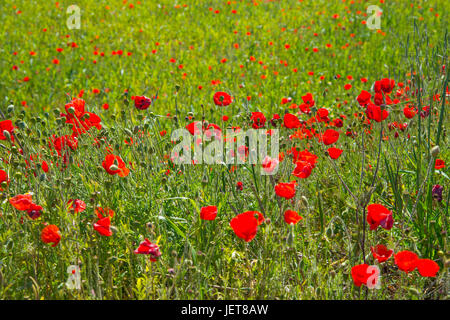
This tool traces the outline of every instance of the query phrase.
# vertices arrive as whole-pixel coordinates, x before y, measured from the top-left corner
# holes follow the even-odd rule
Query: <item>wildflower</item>
[[[36,204],[32,201],[32,195],[30,194],[23,194],[25,195],[19,194],[21,195],[17,195],[14,197],[9,199],[10,204],[18,210],[21,211],[27,211],[28,216],[32,219],[36,219],[41,215],[42,207]]]
[[[255,129],[262,128],[264,127],[266,120],[266,119],[263,113],[261,112],[252,112],[251,120],[253,121],[252,127]]]
[[[256,211],[247,211],[236,216],[230,221],[230,225],[236,235],[247,242],[250,242],[255,236],[257,232],[258,227],[264,220],[262,214]],[[258,218],[254,217],[258,215]]]
[[[339,132],[335,130],[331,129],[327,129],[322,136],[322,140],[325,145],[330,145],[336,142],[339,138]]]
[[[435,164],[435,169],[438,170],[445,168],[445,163],[444,161],[440,159],[436,159]]]
[[[134,99],[134,104],[136,108],[140,110],[144,110],[148,108],[151,105],[152,101],[151,99],[145,96],[135,96]]]
[[[435,261],[428,259],[419,259],[417,262],[417,268],[421,276],[426,277],[435,277],[437,273],[439,270],[439,266]]]
[[[336,148],[332,147],[327,149],[328,154],[330,157],[330,158],[335,160],[339,158],[343,151],[343,150]]]
[[[297,116],[294,115],[289,113],[286,113],[284,116],[284,126],[287,128],[299,128],[301,125],[301,123]]]
[[[213,99],[214,103],[218,106],[226,106],[232,103],[233,100],[231,96],[225,92],[216,92],[213,97]]]
[[[304,219],[295,211],[291,210],[286,210],[284,214],[284,219],[286,223],[291,224],[297,224],[300,220]]]
[[[86,203],[83,201],[79,199],[70,199],[68,202],[69,210],[75,212],[73,213],[78,213],[83,212],[86,208]]]
[[[405,250],[405,251],[398,252],[394,257],[395,261],[395,263],[398,267],[401,270],[407,273],[412,271],[417,267],[418,259],[419,261],[418,255],[410,251]]]
[[[111,221],[109,216],[101,219],[100,219],[95,223],[94,224],[94,230],[96,230],[100,235],[107,236],[111,236],[112,234],[112,232],[110,228]]]
[[[369,265],[365,264],[355,265],[351,270],[351,273],[355,286],[359,287],[363,284],[367,285],[368,278],[372,275],[368,273],[368,271]]]
[[[58,227],[55,225],[48,225],[42,230],[41,234],[41,238],[44,243],[53,243],[52,247],[54,247],[60,242],[61,238],[60,232]]]
[[[393,224],[392,212],[380,204],[372,204],[367,207],[367,221],[370,225],[370,230],[376,230],[381,225],[384,229],[389,230],[392,228]]]
[[[218,211],[216,206],[209,206],[205,207],[202,207],[200,213],[200,218],[203,220],[215,220],[215,219],[217,215]]]
[[[149,241],[150,240],[146,238],[145,240],[141,242],[139,246],[134,252],[136,254],[143,254],[150,255],[150,261],[155,262],[162,255],[159,248],[157,244],[154,244]]]
[[[125,165],[124,161],[118,156],[110,154],[109,154],[107,155],[106,155],[105,159],[102,163],[103,168],[109,173],[107,174],[113,175],[117,174],[121,177],[125,177],[129,174],[129,170]]]
[[[372,253],[374,258],[380,263],[387,261],[392,255],[393,254],[393,250],[388,250],[387,247],[381,244],[379,244],[374,247],[370,247]]]
[[[286,199],[290,199],[294,197],[296,192],[295,187],[295,181],[288,183],[278,183],[275,187],[275,192],[277,196],[282,197]]]

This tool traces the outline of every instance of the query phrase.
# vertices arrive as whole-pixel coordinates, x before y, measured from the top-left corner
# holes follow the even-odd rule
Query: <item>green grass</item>
[[[0,17],[4,32],[0,33],[0,111],[15,124],[16,143],[0,140],[0,169],[7,171],[10,181],[0,193],[0,299],[448,299],[448,218],[449,180],[448,167],[435,171],[431,148],[440,145],[439,159],[449,162],[448,139],[449,118],[447,88],[449,62],[448,1],[392,1],[368,3],[361,1],[256,1],[186,1],[187,7],[172,1],[58,1],[6,1],[0,3]],[[250,112],[263,111],[268,123],[275,112],[283,116],[291,103],[282,105],[281,99],[289,96],[296,105],[307,92],[313,93],[317,108],[328,108],[330,120],[346,115],[337,147],[345,150],[339,160],[330,160],[318,140],[288,139],[294,130],[280,127],[281,152],[295,146],[319,156],[316,166],[308,179],[298,179],[296,196],[291,200],[279,199],[274,192],[274,183],[291,181],[294,166],[287,155],[276,176],[259,175],[259,166],[237,166],[235,171],[224,165],[175,165],[167,160],[173,147],[170,137],[172,130],[203,119],[221,126],[251,127]],[[430,116],[407,119],[403,114],[404,102],[386,107],[391,112],[385,121],[368,125],[353,115],[364,112],[355,99],[363,89],[371,92],[373,82],[388,77],[411,87],[410,104],[417,107],[430,106]],[[384,244],[395,252],[409,250],[440,265],[436,278],[423,278],[416,270],[408,274],[398,270],[393,257],[379,266],[382,278],[380,291],[354,286],[350,268],[364,262],[375,265],[369,246]],[[93,129],[78,138],[77,150],[69,153],[67,169],[61,170],[61,159],[47,147],[49,138],[73,133],[60,115],[65,105],[83,90],[87,110],[102,117],[102,130]],[[246,243],[235,235],[228,222],[239,213],[251,210],[262,211],[266,219],[251,242]],[[379,203],[393,211],[394,228],[369,230],[364,214],[368,203]],[[40,219],[32,220],[9,204],[8,198],[33,191],[33,201],[44,208]],[[109,176],[102,166],[108,144],[124,160],[131,173],[127,177]],[[92,228],[97,219],[93,209],[98,206],[114,209],[112,237],[102,237]],[[133,252],[145,237],[159,244],[162,254],[157,263]],[[383,11],[379,33],[362,24],[368,4],[377,4]],[[55,248],[40,241],[44,222],[59,226],[62,240]],[[67,266],[81,265],[82,290],[67,290]],[[81,29],[68,30],[66,8],[73,3],[81,8]],[[147,111],[136,110],[130,96],[158,96]],[[227,91],[235,100],[227,107],[215,107],[212,97],[216,91]],[[215,221],[202,221],[199,216],[201,206],[216,205],[219,211]],[[76,214],[67,213],[67,200],[76,198],[87,202],[86,211]],[[284,223],[282,215],[285,209],[296,210],[304,219],[294,226]],[[442,202],[433,201],[432,186],[440,183],[444,188]],[[388,122],[409,123],[406,131],[388,130]],[[105,138],[100,148],[92,146],[95,138]],[[40,165],[45,160],[51,169],[45,174]],[[326,129],[323,122],[314,124],[319,133]],[[236,182],[243,181],[244,191],[236,190]],[[355,131],[356,137],[345,136],[347,130]],[[231,117],[225,124],[222,115]],[[111,54],[123,49],[123,55]],[[308,120],[305,113],[298,118]]]

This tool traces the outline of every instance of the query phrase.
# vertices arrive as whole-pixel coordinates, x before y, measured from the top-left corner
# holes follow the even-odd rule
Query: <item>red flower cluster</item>
[[[404,250],[406,251],[401,251],[396,254],[394,258],[395,262],[399,269],[407,273],[411,272],[417,268],[421,276],[426,277],[435,277],[439,269],[439,265],[432,260],[428,259],[421,259],[414,253],[410,251]]]
[[[40,205],[35,204],[32,200],[32,195],[30,194],[19,194],[21,195],[17,195],[14,197],[9,199],[10,204],[18,210],[21,211],[27,211],[28,216],[33,220],[39,218],[43,209]]]

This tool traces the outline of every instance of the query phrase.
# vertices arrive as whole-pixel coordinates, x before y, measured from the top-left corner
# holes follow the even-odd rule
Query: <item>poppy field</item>
[[[449,1],[443,0],[426,1],[380,0],[228,0],[74,0],[68,1],[6,0],[1,2],[0,65],[0,299],[85,299],[200,299],[362,300],[423,299],[444,300],[449,298],[449,155]],[[261,154],[262,149],[250,143],[250,132],[258,132],[277,154]],[[206,160],[209,147],[237,141],[244,135],[244,144],[230,150],[214,149],[213,163]]]

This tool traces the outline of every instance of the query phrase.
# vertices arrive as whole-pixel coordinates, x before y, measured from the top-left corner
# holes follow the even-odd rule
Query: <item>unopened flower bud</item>
[[[117,166],[113,164],[113,166],[112,164],[109,168],[109,170],[114,171],[115,171],[119,170],[118,166]]]
[[[75,108],[73,107],[69,107],[71,108],[67,108],[69,109],[67,110],[69,114],[73,115],[74,113],[75,115]]]
[[[431,149],[431,155],[436,158],[440,152],[440,149],[438,145],[437,145]]]

